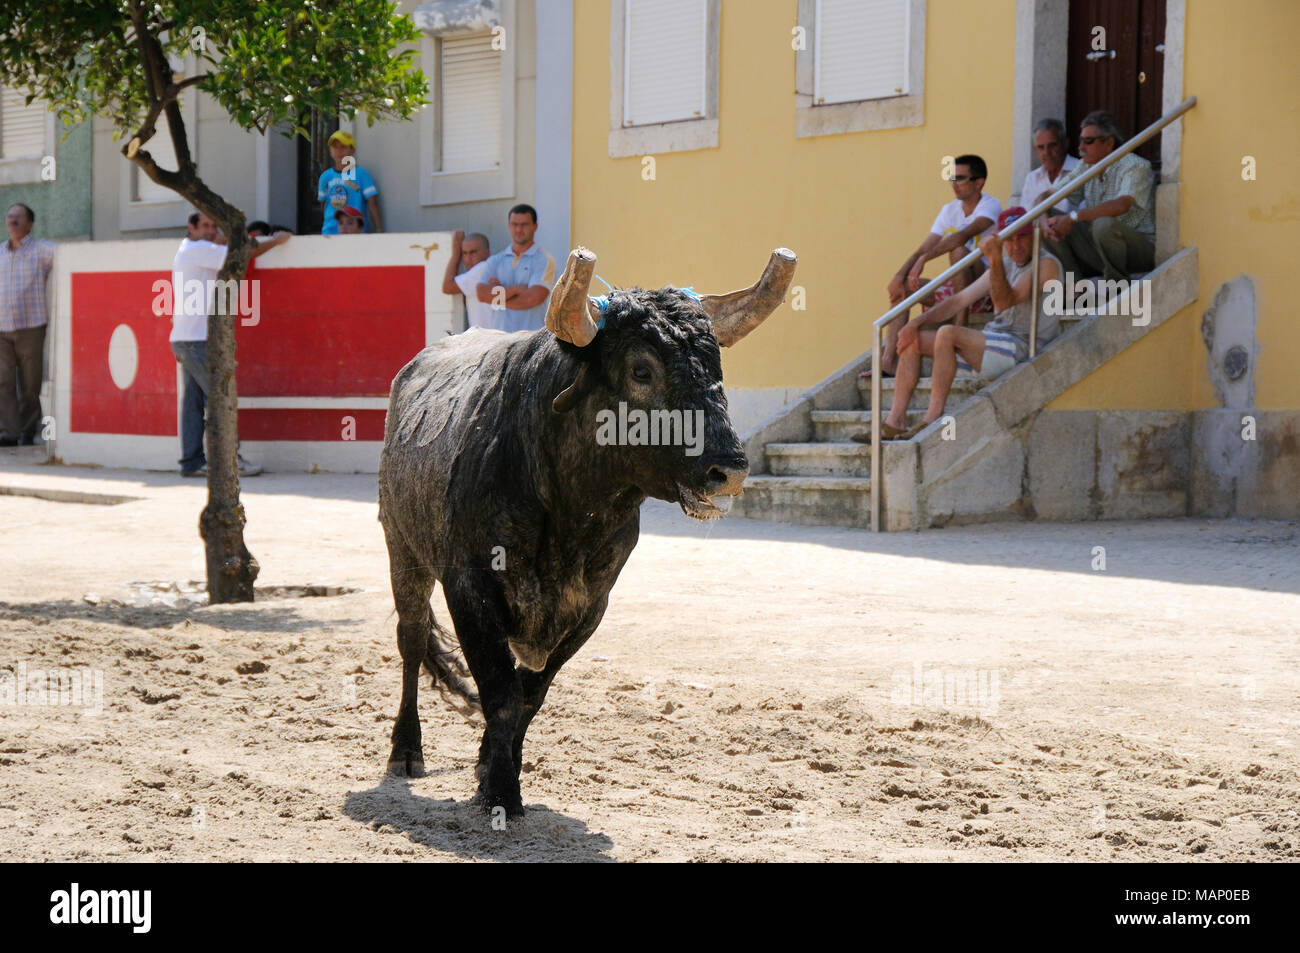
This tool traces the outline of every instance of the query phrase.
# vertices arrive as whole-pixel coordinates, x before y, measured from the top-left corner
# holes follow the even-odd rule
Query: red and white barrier
[[[296,237],[255,260],[246,279],[259,281],[258,314],[235,317],[240,438],[244,457],[273,471],[376,472],[391,380],[412,355],[452,331],[453,299],[440,291],[450,247],[449,232]],[[179,419],[180,372],[169,343],[171,317],[155,315],[158,281],[169,281],[179,238],[124,242],[92,242],[62,245],[55,259],[53,325],[56,454],[63,462],[173,471],[180,456]]]

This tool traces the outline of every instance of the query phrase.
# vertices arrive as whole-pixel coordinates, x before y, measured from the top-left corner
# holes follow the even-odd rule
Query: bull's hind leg
[[[424,766],[418,708],[418,690],[421,665],[425,658],[433,623],[432,612],[429,601],[434,583],[433,574],[390,534],[388,540],[391,585],[398,618],[397,637],[403,668],[401,701],[392,734],[392,750],[387,764],[390,773],[415,777],[422,775]]]

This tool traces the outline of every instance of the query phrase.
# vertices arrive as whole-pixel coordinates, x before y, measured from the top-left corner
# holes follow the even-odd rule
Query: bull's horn
[[[752,287],[721,295],[705,295],[701,297],[701,304],[710,320],[719,344],[727,348],[744,337],[766,319],[783,301],[793,276],[797,260],[795,253],[787,248],[778,248],[773,251],[761,278]]]
[[[581,347],[588,345],[598,334],[599,309],[587,297],[597,258],[594,253],[580,246],[571,252],[562,275],[552,290],[545,320],[546,327],[559,338]]]

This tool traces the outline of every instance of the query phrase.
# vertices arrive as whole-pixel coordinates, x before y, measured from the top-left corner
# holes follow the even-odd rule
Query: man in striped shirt
[[[35,215],[30,207],[18,202],[7,210],[6,221],[9,238],[0,248],[0,446],[34,445],[42,417],[39,395],[42,380],[44,343],[48,319],[45,287],[54,259],[55,246],[53,242],[32,237]]]

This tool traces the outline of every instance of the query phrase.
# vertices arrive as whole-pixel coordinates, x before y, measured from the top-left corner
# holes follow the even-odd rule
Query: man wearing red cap
[[[898,333],[899,357],[892,408],[880,427],[884,439],[909,439],[942,416],[952,383],[958,371],[982,381],[991,381],[1027,358],[1031,317],[1032,249],[1032,224],[1027,221],[1004,242],[992,233],[979,244],[991,266],[972,284],[909,321]],[[930,404],[921,421],[908,429],[905,415],[919,377],[922,356],[933,356]],[[939,324],[987,294],[991,297],[996,315],[982,330],[950,324],[931,331],[927,326]],[[1060,333],[1057,316],[1045,313],[1039,296],[1038,343],[1047,344]],[[1060,261],[1051,254],[1040,253],[1039,288],[1061,277]],[[997,220],[997,232],[1021,219],[1026,210],[1019,206],[1002,211]],[[857,442],[870,442],[870,431],[852,435]]]

